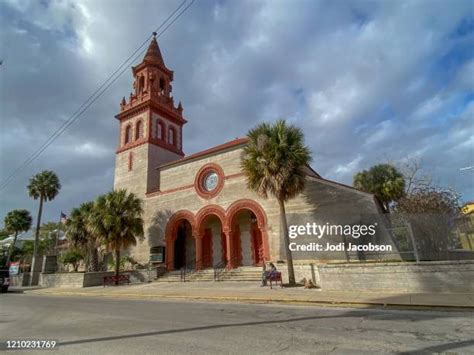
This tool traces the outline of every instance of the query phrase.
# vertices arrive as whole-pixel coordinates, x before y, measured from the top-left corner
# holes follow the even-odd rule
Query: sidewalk
[[[49,288],[24,290],[25,293],[38,295],[81,296],[150,299],[172,299],[253,302],[268,302],[314,305],[375,306],[434,307],[474,308],[474,293],[421,293],[405,294],[386,292],[323,291],[315,289],[305,289],[301,287],[294,288],[266,287],[261,287],[254,282],[190,282],[188,283],[153,283],[105,287],[73,288]]]

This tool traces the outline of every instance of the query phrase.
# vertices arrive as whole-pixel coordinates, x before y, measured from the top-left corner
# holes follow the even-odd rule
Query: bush
[[[77,272],[81,261],[83,260],[83,256],[81,252],[79,250],[75,249],[69,249],[61,258],[61,262],[65,265],[72,265],[74,272]]]

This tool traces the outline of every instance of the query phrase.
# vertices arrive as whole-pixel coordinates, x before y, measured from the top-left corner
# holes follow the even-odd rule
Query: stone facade
[[[260,265],[265,261],[285,260],[278,203],[274,198],[263,199],[247,188],[246,179],[240,167],[243,150],[248,141],[244,137],[186,157],[182,152],[182,127],[186,122],[182,116],[183,106],[174,107],[171,93],[172,72],[166,69],[155,39],[153,39],[143,63],[133,69],[135,80],[135,93],[127,103],[123,98],[120,112],[116,117],[120,120],[119,147],[117,152],[114,187],[126,189],[137,194],[144,202],[145,239],[128,252],[140,263],[149,262],[152,247],[165,247],[165,265],[169,271],[184,266],[201,268],[223,263],[229,268],[241,265]],[[315,221],[322,220],[328,215],[338,216],[347,222],[351,217],[360,220],[362,215],[378,215],[381,211],[380,205],[372,195],[322,178],[308,166],[306,190],[286,204],[287,215],[304,215]],[[164,91],[156,92],[154,84],[140,78],[151,71],[156,79],[164,76]],[[298,260],[301,264],[312,260],[310,256],[306,260]]]

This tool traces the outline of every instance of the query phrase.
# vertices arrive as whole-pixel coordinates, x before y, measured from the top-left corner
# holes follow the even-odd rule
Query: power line
[[[113,84],[128,67],[127,63],[133,58],[132,62],[135,61],[142,52],[135,56],[148,42],[151,36],[150,34],[146,39],[119,67],[115,70],[73,114],[70,118],[63,123],[40,147],[11,174],[1,186],[0,190],[4,189],[17,173],[23,169],[40,156],[43,151],[50,145],[73,123]],[[160,31],[165,24],[183,7],[187,0],[184,0],[165,20],[155,31],[156,32]],[[180,12],[170,24],[174,23],[190,6],[194,1],[194,0]],[[169,27],[169,24],[159,33],[158,37],[162,35]]]
[[[145,52],[146,48],[142,50],[142,49],[149,41],[152,35],[149,35],[143,43],[107,78],[69,118],[52,134],[45,141],[36,151],[8,176],[6,180],[0,185],[0,190],[3,190],[18,173],[30,164],[36,159],[70,126],[81,117],[81,115],[99,98],[100,98],[107,89],[128,69],[128,62],[133,62],[141,56]],[[158,38],[173,24],[177,21],[182,14],[193,4],[195,0],[193,0],[185,7],[181,11],[180,10],[188,0],[184,0],[160,25],[154,32]],[[180,11],[171,22],[167,23],[179,11]]]

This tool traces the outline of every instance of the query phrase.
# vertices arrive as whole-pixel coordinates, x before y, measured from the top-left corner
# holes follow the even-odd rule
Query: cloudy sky
[[[474,164],[474,3],[468,0],[426,1],[249,1],[196,0],[186,13],[158,39],[167,66],[175,71],[174,98],[182,101],[188,122],[184,131],[184,151],[189,154],[246,134],[247,130],[258,122],[284,117],[303,128],[313,155],[312,166],[324,177],[351,184],[353,173],[379,162],[420,159],[425,170],[434,176],[438,183],[456,188],[465,200],[474,199],[474,171],[459,171]],[[44,142],[183,0],[10,1],[0,0],[0,108],[0,182],[4,179]],[[118,127],[114,115],[118,112],[120,99],[132,90],[131,70],[127,70],[94,105],[33,163],[19,173],[0,194],[0,219],[13,208],[27,208],[36,216],[37,202],[29,198],[26,188],[30,176],[46,168],[57,172],[63,186],[59,196],[45,206],[44,221],[58,219],[60,213],[111,189]]]

